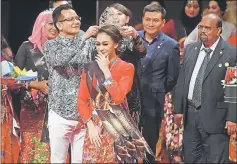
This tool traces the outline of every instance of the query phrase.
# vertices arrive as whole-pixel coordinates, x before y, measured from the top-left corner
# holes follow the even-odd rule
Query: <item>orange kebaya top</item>
[[[125,62],[118,58],[117,58],[115,64],[111,65],[110,71],[112,76],[110,81],[113,82],[109,85],[105,85],[105,83],[103,83],[103,85],[106,89],[110,96],[110,97],[114,104],[119,104],[123,103],[126,97],[126,94],[131,90],[133,82],[134,70],[134,66],[130,63]],[[82,121],[86,121],[90,119],[92,115],[93,109],[96,109],[95,102],[94,104],[92,99],[86,82],[86,75],[84,71],[83,71],[82,75],[81,82],[79,89],[78,100],[78,110],[80,117],[84,120]],[[96,88],[97,82],[95,75],[93,75],[93,87]]]

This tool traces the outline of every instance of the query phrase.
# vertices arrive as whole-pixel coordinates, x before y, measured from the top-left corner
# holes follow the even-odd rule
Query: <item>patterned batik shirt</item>
[[[49,110],[52,110],[62,117],[71,120],[79,120],[79,115],[77,111],[77,100],[78,90],[80,82],[82,68],[85,64],[91,61],[94,55],[95,49],[95,44],[91,38],[84,40],[82,36],[84,32],[80,32],[73,40],[62,36],[58,36],[55,40],[50,40],[45,43],[44,51],[45,59],[46,63],[48,67],[49,75],[48,83],[49,87],[48,101],[48,106]]]

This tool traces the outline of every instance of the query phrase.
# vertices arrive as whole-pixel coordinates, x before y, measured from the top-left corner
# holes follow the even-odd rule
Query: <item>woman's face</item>
[[[119,25],[121,26],[125,26],[129,21],[130,18],[120,11],[112,7],[111,6],[111,10],[113,13],[114,14],[118,17],[119,21]]]
[[[116,53],[116,49],[118,46],[118,44],[113,41],[111,37],[107,34],[102,32],[103,33],[98,33],[96,39],[96,47],[97,53],[103,55],[107,57],[108,55],[111,56],[115,54]]]
[[[210,1],[209,4],[208,8],[208,12],[211,13],[218,15],[220,18],[222,14],[222,12],[217,2],[215,1]]]
[[[185,12],[188,17],[192,18],[197,16],[200,10],[199,3],[195,0],[192,0],[188,1],[185,7]]]
[[[46,23],[44,27],[45,32],[46,36],[49,40],[52,39],[56,38],[58,34],[57,30],[56,29],[53,24],[53,22],[49,21],[51,22]]]

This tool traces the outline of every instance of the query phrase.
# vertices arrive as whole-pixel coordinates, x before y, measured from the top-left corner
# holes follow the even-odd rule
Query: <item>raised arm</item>
[[[69,64],[69,63],[74,57],[82,52],[83,46],[84,46],[86,42],[81,37],[80,40],[77,41],[76,45],[66,46],[66,45],[59,48],[58,47],[60,43],[54,40],[47,41],[45,44],[44,49],[44,53],[47,65],[53,68],[58,67],[65,66]]]
[[[103,85],[107,90],[109,93],[111,97],[114,102],[114,103],[118,104],[122,103],[125,99],[128,92],[131,90],[133,82],[134,70],[134,66],[131,64],[126,63],[126,65],[121,65],[122,67],[123,68],[119,70],[121,71],[116,72],[116,76],[120,76],[120,80],[119,81],[115,81],[113,78],[113,76],[109,78],[106,79]]]
[[[94,57],[96,53],[95,44],[95,38],[90,38],[86,40],[84,45],[81,49],[81,53],[78,53],[70,60],[69,65],[73,65],[81,63],[87,63],[91,61]]]

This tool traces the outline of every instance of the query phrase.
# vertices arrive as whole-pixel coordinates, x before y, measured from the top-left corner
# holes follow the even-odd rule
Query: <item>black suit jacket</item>
[[[227,67],[225,66],[228,62],[230,66],[235,66],[237,61],[236,48],[232,46],[220,38],[219,42],[216,47],[213,53],[210,61],[206,69],[203,83],[202,94],[201,106],[200,113],[202,122],[207,133],[223,133],[226,121],[228,120],[233,122],[237,122],[237,116],[236,109],[230,109],[228,103],[224,103],[224,90],[220,80],[224,80]],[[184,59],[181,65],[180,74],[178,80],[174,97],[174,113],[184,114],[184,124],[186,123],[188,96],[189,89],[189,85],[191,78],[200,50],[202,44],[200,40],[199,42],[194,43],[190,44],[185,48],[184,53]]]
[[[180,53],[177,42],[172,39],[163,33],[161,32],[158,39],[157,44],[157,51],[154,51],[150,59],[147,59],[147,61],[141,62],[138,65],[137,71],[140,82],[142,102],[142,112],[146,115],[152,116],[156,116],[160,115],[163,116],[163,110],[164,106],[165,94],[168,92],[176,85],[179,73],[180,59]],[[144,31],[139,31],[139,35],[144,37]],[[148,51],[149,47],[145,45]]]

